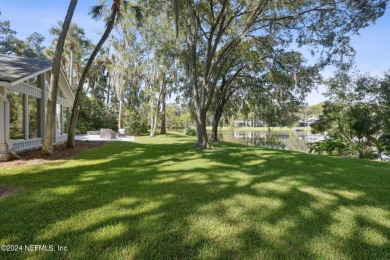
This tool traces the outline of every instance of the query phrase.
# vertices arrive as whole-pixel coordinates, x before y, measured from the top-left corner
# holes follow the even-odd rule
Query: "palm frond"
[[[124,10],[127,10],[129,5],[129,1],[123,0],[121,1],[120,2],[120,7],[117,13],[117,17],[116,22],[117,23],[123,18],[123,14]]]
[[[127,9],[130,4],[130,2],[125,0],[124,0],[122,1],[121,2],[122,8],[123,10],[127,10]]]
[[[99,5],[95,6],[92,6],[90,9],[89,15],[91,15],[93,19],[98,19],[102,17],[103,11],[103,5]]]
[[[135,12],[135,16],[138,22],[141,22],[143,17],[142,10],[143,9],[139,6],[132,5],[131,7]]]

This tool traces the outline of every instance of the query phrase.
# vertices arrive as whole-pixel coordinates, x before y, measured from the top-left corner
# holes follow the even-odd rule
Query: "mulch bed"
[[[75,148],[68,148],[63,144],[54,146],[53,154],[51,156],[47,156],[43,155],[40,148],[38,149],[28,151],[18,154],[21,158],[10,161],[6,162],[0,162],[0,168],[11,168],[21,166],[42,164],[65,159],[69,158],[77,154],[87,150],[95,147],[102,146],[106,142],[98,141],[76,141]],[[3,189],[0,186],[0,195]]]

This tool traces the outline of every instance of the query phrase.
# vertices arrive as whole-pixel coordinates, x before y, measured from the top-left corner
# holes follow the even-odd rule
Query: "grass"
[[[213,258],[260,259],[265,258],[390,259],[390,164],[354,159],[346,159],[244,146],[239,144],[223,143],[216,144],[216,149],[202,152],[191,148],[194,143],[194,138],[178,134],[169,134],[154,138],[144,137],[138,138],[136,143],[121,142],[108,144],[88,151],[68,161],[42,165],[10,169],[1,169],[0,174],[0,184],[12,187],[23,187],[23,192],[0,200],[0,245],[41,245],[66,246],[68,251],[0,252],[0,258],[39,259],[110,259],[193,258],[208,259]]]

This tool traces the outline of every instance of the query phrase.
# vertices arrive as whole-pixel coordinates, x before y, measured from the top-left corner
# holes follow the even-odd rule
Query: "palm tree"
[[[95,62],[94,63],[91,67],[87,77],[88,87],[89,91],[85,91],[91,94],[92,99],[96,102],[98,100],[102,100],[105,96],[106,92],[105,94],[106,82],[107,78],[105,73],[108,69],[105,57],[101,55],[95,58]],[[105,82],[102,84],[98,84],[102,82]]]
[[[69,5],[60,36],[57,42],[53,63],[51,74],[49,91],[46,117],[46,121],[43,144],[42,150],[43,154],[51,155],[53,151],[53,142],[55,127],[56,108],[58,87],[59,78],[61,67],[61,59],[64,45],[66,37],[73,15],[75,9],[77,5],[78,0],[71,0]]]
[[[69,26],[69,31],[66,38],[64,46],[64,50],[67,55],[63,55],[62,63],[63,67],[67,68],[67,72],[70,84],[73,86],[74,78],[74,71],[80,67],[81,59],[84,55],[87,49],[91,46],[91,42],[85,37],[85,33],[84,29],[80,27],[77,24],[73,23]],[[50,34],[58,36],[60,35],[63,22],[59,21],[57,25],[50,28]]]
[[[101,48],[109,36],[115,24],[116,20],[120,18],[122,10],[122,6],[125,7],[128,5],[128,1],[116,0],[112,0],[111,11],[110,15],[107,20],[106,28],[101,38],[90,56],[84,69],[78,85],[72,110],[68,132],[67,147],[74,147],[75,131],[79,111],[78,108],[80,102],[83,86],[85,81],[87,77],[88,72],[95,58],[99,52]],[[102,14],[103,8],[106,1],[103,1],[102,5],[95,6],[91,8],[91,13],[93,18],[99,18]],[[141,18],[140,7],[136,6],[132,6],[136,13],[137,18]]]

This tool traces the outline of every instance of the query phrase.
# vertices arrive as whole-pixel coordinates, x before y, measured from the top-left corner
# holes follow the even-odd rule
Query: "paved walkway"
[[[120,137],[115,139],[104,139],[102,138],[98,135],[76,135],[75,140],[84,141],[135,141],[135,137],[133,136]]]

